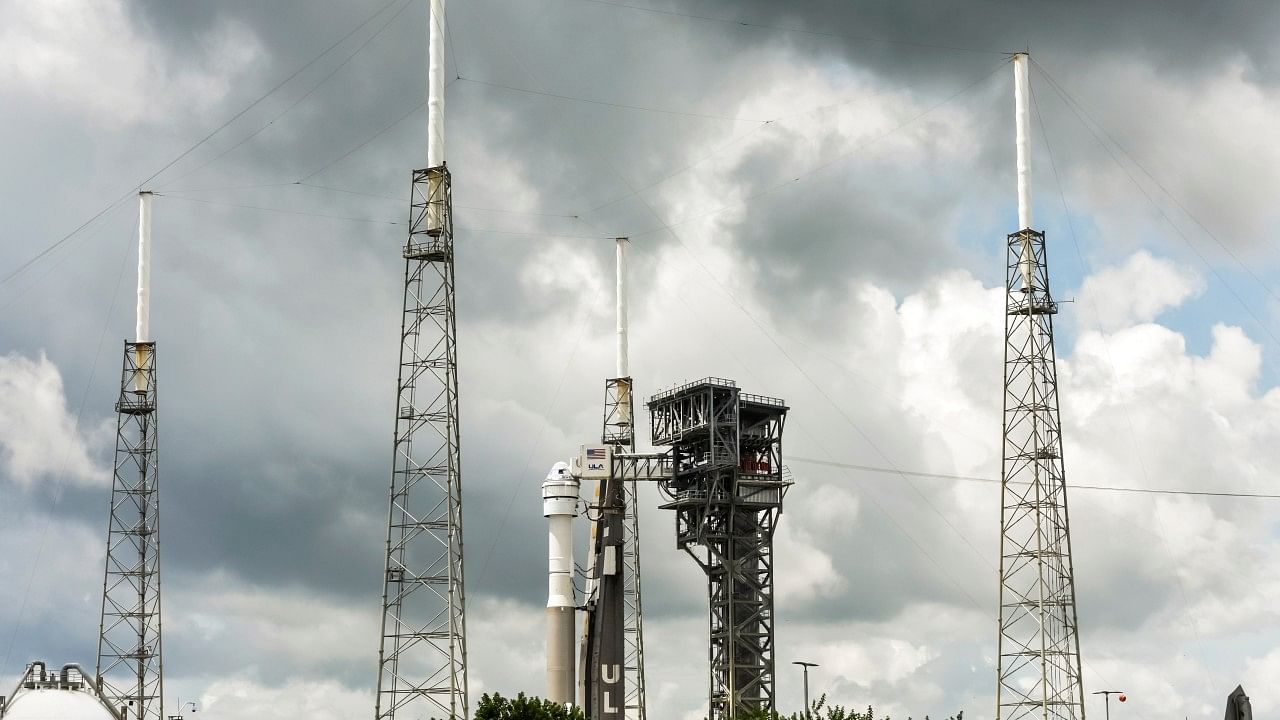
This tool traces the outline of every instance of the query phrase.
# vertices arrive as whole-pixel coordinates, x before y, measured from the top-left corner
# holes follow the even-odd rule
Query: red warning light
[[[1127,696],[1123,694],[1118,695],[1118,699],[1120,702],[1124,702],[1127,700]]]

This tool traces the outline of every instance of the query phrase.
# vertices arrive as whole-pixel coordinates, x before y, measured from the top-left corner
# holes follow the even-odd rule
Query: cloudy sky
[[[547,467],[599,433],[603,379],[612,369],[611,235],[633,236],[633,371],[641,394],[712,374],[790,402],[786,450],[797,481],[778,532],[779,694],[784,708],[800,706],[799,659],[818,662],[812,685],[838,702],[909,715],[991,717],[994,700],[999,498],[996,485],[835,468],[825,462],[989,478],[999,475],[1004,235],[1015,228],[1010,50],[1033,51],[1035,223],[1048,233],[1055,294],[1064,301],[1057,325],[1068,482],[1097,487],[1276,493],[1272,469],[1280,464],[1280,266],[1269,238],[1277,226],[1280,8],[1261,3],[766,2],[762,0],[471,0],[449,7],[448,161],[454,173],[472,693],[541,691],[545,556],[538,485]],[[425,163],[425,0],[298,0],[173,3],[156,0],[0,0],[0,492],[0,673],[15,677],[29,658],[93,663],[121,344],[133,330],[134,190],[156,171],[153,331],[159,342],[166,655],[168,701],[195,699],[208,719],[276,716],[360,718],[372,704],[409,172]],[[1280,501],[1077,489],[1070,493],[1086,690],[1126,689],[1121,718],[1210,717],[1242,681],[1262,717],[1280,710],[1270,691],[1280,670]],[[651,716],[701,718],[706,597],[698,569],[673,548],[673,521],[648,493],[642,522]]]

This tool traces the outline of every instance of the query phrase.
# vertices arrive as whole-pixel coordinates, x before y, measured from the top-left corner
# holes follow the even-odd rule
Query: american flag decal
[[[590,447],[585,450],[587,460],[603,460],[607,459],[607,456],[605,448],[599,447]]]

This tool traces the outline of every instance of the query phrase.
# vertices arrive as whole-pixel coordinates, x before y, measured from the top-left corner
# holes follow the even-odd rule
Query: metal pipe
[[[139,196],[139,217],[138,221],[139,233],[137,303],[135,359],[137,369],[134,375],[134,392],[141,394],[146,393],[148,389],[146,369],[150,361],[150,337],[149,324],[151,253],[151,226],[152,214],[151,205],[153,194],[149,191],[140,191]]]
[[[546,615],[547,621],[546,652],[547,699],[560,704],[573,704],[575,699],[575,640],[574,625],[576,605],[573,583],[573,520],[578,514],[579,481],[571,475],[568,464],[560,461],[552,467],[542,486],[544,517],[549,518],[548,597]]]
[[[139,242],[138,267],[136,341],[142,343],[149,342],[149,314],[151,247],[151,203],[153,195],[150,191],[141,191],[139,195]]]
[[[1015,82],[1015,111],[1019,231],[1029,230],[1032,226],[1032,208],[1030,194],[1030,180],[1031,170],[1030,163],[1029,56],[1025,53],[1016,53],[1013,58]],[[1019,269],[1022,276],[1024,292],[1032,293],[1032,249],[1029,237],[1023,236]]]
[[[445,5],[445,0],[430,0],[430,13],[428,93],[428,145],[427,168],[437,167],[445,163],[444,124],[444,34],[443,29]]]
[[[629,377],[629,355],[628,334],[629,330],[626,246],[629,241],[627,237],[617,237],[616,242],[616,270],[617,372],[616,377],[621,378]]]
[[[1018,200],[1019,230],[1028,229],[1033,226],[1030,181],[1031,177],[1030,140],[1029,73],[1029,56],[1025,53],[1018,53],[1013,56],[1015,87],[1015,104]]]

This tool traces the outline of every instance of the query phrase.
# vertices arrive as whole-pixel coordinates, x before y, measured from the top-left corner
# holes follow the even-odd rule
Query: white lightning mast
[[[444,128],[444,0],[429,1],[427,168],[413,171],[409,238],[402,251],[405,262],[395,429],[384,580],[383,607],[375,716],[380,720],[412,720],[430,717],[445,720],[465,720],[469,716],[463,556],[462,495],[459,442],[454,249],[450,173],[446,163]]]
[[[164,717],[159,548],[158,427],[155,344],[150,335],[151,206],[152,192],[139,192],[139,236],[136,340],[125,342],[120,394],[116,404],[118,423],[96,671],[97,683],[104,698],[118,711],[122,720],[160,720]]]
[[[1000,588],[996,720],[1084,720],[1085,714],[1064,463],[1053,326],[1058,307],[1051,295],[1045,233],[1033,229],[1030,190],[1030,112],[1029,57],[1023,52],[1013,55],[1019,228],[1007,237],[1003,414]]]

